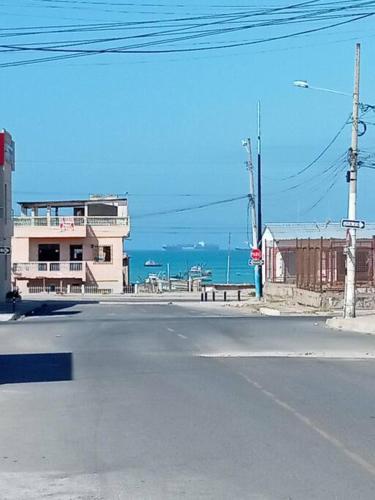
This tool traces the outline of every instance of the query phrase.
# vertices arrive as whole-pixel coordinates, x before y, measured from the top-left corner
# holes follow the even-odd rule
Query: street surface
[[[207,499],[296,500],[320,499],[375,499],[375,358],[375,336],[332,331],[325,327],[325,318],[243,316],[240,311],[166,303],[101,303],[89,301],[53,304],[39,315],[0,325],[0,404],[0,500],[40,500]]]

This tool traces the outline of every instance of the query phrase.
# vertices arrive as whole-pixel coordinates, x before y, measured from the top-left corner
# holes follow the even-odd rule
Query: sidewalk
[[[346,319],[341,317],[337,317],[331,318],[326,321],[326,324],[329,328],[347,331],[370,334],[375,334],[375,313],[372,311],[366,314],[365,310],[360,312],[361,315],[355,318],[350,318]]]

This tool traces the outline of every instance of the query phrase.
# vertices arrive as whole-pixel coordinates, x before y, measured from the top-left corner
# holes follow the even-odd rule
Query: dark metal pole
[[[258,241],[258,248],[262,251],[262,191],[261,152],[261,122],[260,105],[260,101],[258,101],[257,110],[257,149],[257,205],[258,203],[257,211],[257,219]],[[260,278],[260,296],[262,297],[263,293],[262,272],[262,266],[259,266]]]

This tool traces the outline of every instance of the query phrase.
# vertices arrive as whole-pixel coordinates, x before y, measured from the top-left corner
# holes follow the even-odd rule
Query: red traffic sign
[[[257,248],[253,248],[251,254],[252,260],[257,261],[261,260],[262,256],[261,250]]]

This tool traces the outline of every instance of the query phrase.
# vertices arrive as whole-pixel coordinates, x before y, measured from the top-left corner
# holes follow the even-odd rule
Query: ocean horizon
[[[207,270],[212,271],[212,283],[226,283],[227,279],[227,264],[228,250],[194,250],[174,251],[155,249],[138,249],[127,249],[126,252],[130,259],[130,281],[133,283],[142,282],[147,278],[150,273],[154,274],[167,275],[167,268],[169,263],[170,273],[171,276],[187,273],[192,266],[202,266]],[[249,266],[249,252],[232,250],[230,253],[230,259],[229,282],[235,284],[249,283],[254,284],[254,273],[253,266]],[[160,264],[160,267],[145,267],[144,264],[147,260],[152,260]]]

